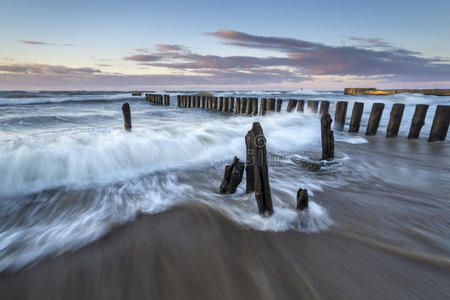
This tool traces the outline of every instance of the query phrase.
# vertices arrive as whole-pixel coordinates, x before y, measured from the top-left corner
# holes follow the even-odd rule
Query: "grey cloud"
[[[0,65],[0,72],[14,73],[37,74],[90,74],[101,73],[101,70],[88,67],[80,68],[74,68],[58,65],[33,64],[10,64],[8,65]]]

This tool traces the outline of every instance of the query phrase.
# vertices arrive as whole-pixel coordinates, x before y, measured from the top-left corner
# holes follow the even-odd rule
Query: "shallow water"
[[[312,114],[285,113],[287,101],[283,103],[282,113],[261,117],[251,117],[217,113],[199,109],[176,108],[176,93],[170,93],[171,107],[152,106],[141,97],[130,97],[130,92],[0,92],[0,192],[0,270],[14,270],[44,257],[80,247],[100,237],[116,225],[132,219],[140,212],[151,214],[164,211],[177,204],[188,202],[201,202],[218,210],[242,226],[264,231],[295,231],[316,234],[332,229],[368,237],[389,245],[448,258],[450,250],[449,222],[450,210],[448,198],[450,177],[450,155],[448,141],[429,144],[426,140],[437,103],[450,105],[450,97],[441,97],[405,94],[382,97],[376,96],[343,96],[341,92],[298,91],[294,92],[215,92],[217,96],[244,96],[328,100],[332,102],[330,111],[333,116],[335,101],[348,100],[347,126],[354,101],[363,101],[365,106],[360,132],[364,132],[372,102],[382,102],[386,104],[378,135],[369,138],[360,133],[335,132],[336,148],[336,162],[314,172],[298,164],[299,159],[316,159],[321,155],[319,116]],[[271,219],[258,216],[254,196],[245,194],[245,184],[241,184],[235,195],[219,195],[218,190],[225,163],[235,156],[245,158],[244,136],[254,121],[260,121],[266,136],[270,163],[270,176],[275,212]],[[406,137],[416,104],[431,104],[419,141],[408,141]],[[406,107],[399,136],[396,140],[383,138],[393,103],[404,103]],[[295,195],[299,187],[307,187],[311,197],[310,209],[302,214],[295,211]],[[320,193],[332,193],[333,189],[349,192],[348,200],[344,203],[316,199]],[[121,106],[125,102],[131,103],[133,130],[129,133],[123,130]],[[389,196],[398,192],[405,201],[392,201]],[[368,187],[379,187],[380,193],[364,193]],[[365,196],[357,198],[358,191]]]

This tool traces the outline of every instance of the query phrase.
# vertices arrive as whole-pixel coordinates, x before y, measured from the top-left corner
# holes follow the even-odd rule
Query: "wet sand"
[[[234,223],[220,212],[201,203],[186,203],[159,214],[138,216],[136,220],[118,227],[99,240],[78,250],[47,259],[32,267],[12,274],[4,273],[0,275],[0,299],[301,299],[450,299],[449,211],[448,188],[444,186],[448,179],[448,144],[444,143],[428,144],[424,141],[390,140],[383,137],[369,138],[369,144],[352,145],[337,143],[339,151],[349,153],[367,163],[367,172],[379,172],[383,175],[370,181],[356,180],[337,188],[327,188],[313,196],[314,201],[326,207],[334,223],[327,231],[311,234],[294,231],[276,232],[264,232],[246,228]]]

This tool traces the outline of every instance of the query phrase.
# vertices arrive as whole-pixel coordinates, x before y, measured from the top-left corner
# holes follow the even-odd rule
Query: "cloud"
[[[19,40],[20,43],[30,45],[50,45],[50,44],[43,42],[39,41],[23,40]]]
[[[88,67],[80,68],[73,68],[60,65],[33,64],[10,64],[8,65],[0,65],[0,72],[12,73],[33,74],[90,74],[101,73],[101,70]]]
[[[124,57],[125,60],[135,61],[138,62],[142,62],[157,61],[162,59],[163,57],[156,55],[136,54],[138,55],[127,56],[129,57]]]

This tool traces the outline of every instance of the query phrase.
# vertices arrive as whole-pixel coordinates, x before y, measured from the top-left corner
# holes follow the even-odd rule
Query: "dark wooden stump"
[[[170,106],[170,96],[168,95],[164,95],[164,105],[166,106]]]
[[[386,137],[396,137],[398,134],[403,114],[405,106],[404,104],[394,104],[391,111],[390,115],[390,119],[388,125],[386,135]]]
[[[450,106],[448,105],[438,105],[435,113],[428,141],[431,142],[438,141],[442,141],[446,139],[446,136],[448,131],[450,120]]]
[[[258,98],[251,98],[252,108],[252,113],[253,115],[257,115],[258,113]]]
[[[347,109],[348,103],[345,101],[338,101],[336,105],[335,116],[335,122],[334,126],[335,130],[341,131],[344,129],[347,111]]]
[[[294,110],[297,104],[297,100],[293,99],[289,99],[289,100],[286,111],[290,113]]]
[[[122,110],[124,118],[124,126],[125,130],[130,131],[131,131],[132,126],[131,121],[131,114],[130,107],[128,103],[124,103],[122,107]]]
[[[228,111],[231,113],[235,112],[234,111],[234,105],[235,101],[234,97],[229,97],[229,101],[228,104],[229,102]]]
[[[246,115],[251,115],[252,113],[252,106],[253,108],[252,101],[253,103],[252,98],[247,98],[249,99],[246,99],[247,106],[246,107]]]
[[[303,114],[304,110],[304,107],[305,101],[303,100],[298,100],[297,103],[297,112],[302,112]]]
[[[247,98],[243,97],[242,99],[241,97],[240,113],[242,115],[246,114],[247,106]]]
[[[385,106],[384,103],[374,103],[372,107],[371,113],[369,118],[368,127],[367,125],[366,135],[376,135],[382,115]]]
[[[266,114],[267,100],[266,98],[261,98],[260,106],[259,115],[262,116]]]
[[[239,97],[238,96],[235,100],[235,106],[234,113],[236,114],[240,114],[241,104],[241,98]]]
[[[307,104],[307,112],[312,113],[317,113],[318,109],[319,102],[318,101],[310,100],[309,100]]]
[[[282,99],[277,99],[276,102],[276,110],[274,111],[278,112],[281,112],[281,109],[283,101]]]
[[[225,194],[230,194],[234,193],[241,182],[242,181],[245,164],[239,161],[238,157],[234,157],[234,159],[231,165],[226,165],[225,167],[224,176],[220,185],[220,190],[219,188],[220,193]]]
[[[297,193],[297,204],[296,209],[302,211],[308,207],[309,198],[307,189],[304,189],[300,188]]]
[[[177,95],[177,107],[181,107],[181,96],[179,95]]]
[[[275,98],[272,98],[268,99],[266,106],[266,113],[275,111],[276,104],[276,100]]]
[[[222,112],[228,112],[229,104],[229,99],[228,97],[224,97],[223,100],[223,105]]]
[[[201,96],[201,108],[205,108],[206,106],[206,96]]]
[[[319,114],[322,115],[329,112],[329,110],[330,102],[328,101],[321,101],[320,104]]]
[[[223,97],[219,97],[218,102],[218,106],[217,111],[222,112],[223,108]]]
[[[416,139],[419,137],[421,129],[425,123],[425,119],[429,106],[430,105],[418,104],[420,105],[416,105],[415,112],[411,123],[410,130],[408,135],[408,139]]]
[[[349,132],[359,132],[360,127],[360,123],[362,118],[364,106],[364,103],[360,102],[354,102],[351,119],[349,127]]]
[[[254,122],[251,130],[246,134],[247,155],[250,155],[250,161],[253,167],[253,171],[255,196],[257,202],[259,213],[263,215],[271,215],[273,211],[270,186],[268,172],[267,158],[266,141],[264,134],[259,122]],[[250,184],[248,180],[246,184]]]
[[[321,120],[321,130],[322,152],[322,160],[330,160],[334,158],[334,133],[331,129],[331,123],[333,122],[329,113],[326,113],[322,115]]]

